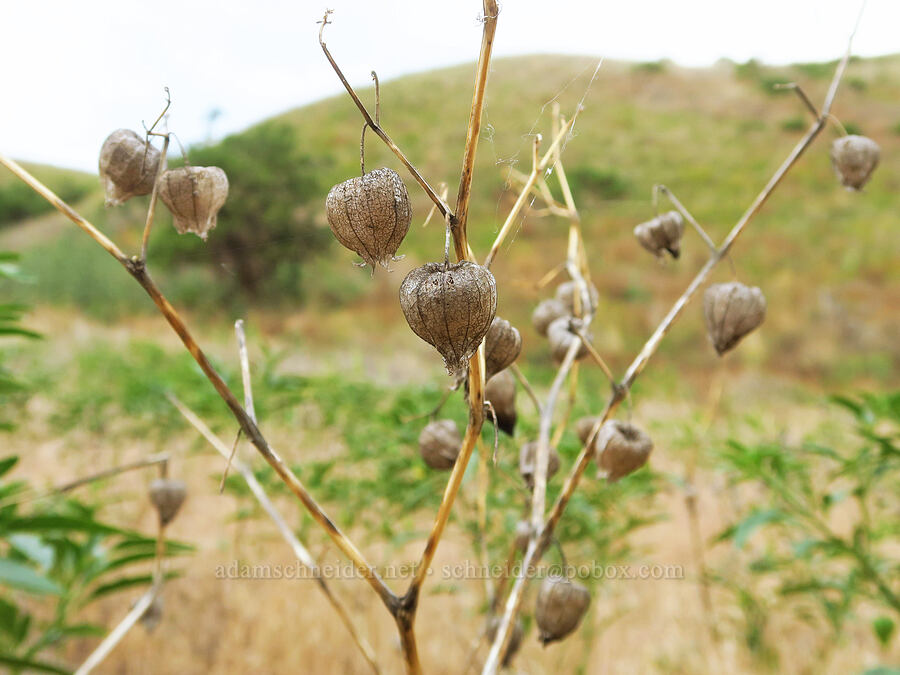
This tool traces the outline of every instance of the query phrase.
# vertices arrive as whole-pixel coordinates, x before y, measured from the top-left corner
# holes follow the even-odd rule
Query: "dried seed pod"
[[[569,316],[570,312],[566,308],[564,304],[555,298],[544,300],[537,305],[532,315],[532,323],[537,332],[541,335],[547,336],[548,326],[555,320],[559,318]]]
[[[226,201],[229,187],[226,173],[220,167],[208,167],[187,166],[165,171],[160,178],[159,196],[172,214],[174,227],[181,235],[191,231],[205,241],[209,231],[216,226],[218,212]]]
[[[455,264],[429,263],[410,272],[401,284],[399,292],[401,308],[408,323],[414,333],[437,349],[442,356],[448,372],[456,377],[465,371],[468,360],[477,349],[493,321],[497,305],[496,280],[487,268],[469,261],[462,261]]]
[[[598,416],[586,416],[577,420],[575,424],[575,430],[578,437],[583,446],[587,441],[589,436],[594,426],[601,418]]]
[[[704,312],[708,333],[717,352],[720,356],[734,347],[740,340],[763,322],[766,310],[766,301],[759,287],[749,287],[737,282],[711,285],[704,293]]]
[[[634,227],[634,234],[640,244],[647,250],[657,256],[661,256],[663,251],[668,251],[672,257],[677,259],[680,254],[680,242],[684,229],[684,221],[680,213],[676,211],[670,211]]]
[[[485,337],[485,352],[486,378],[489,379],[512,364],[519,356],[522,346],[522,339],[519,331],[506,320],[495,316]]]
[[[575,308],[574,297],[577,286],[575,280],[571,280],[558,285],[555,295],[555,298],[561,302],[566,309],[568,314],[576,315]],[[590,312],[593,313],[597,309],[599,298],[599,291],[592,283],[588,287],[588,298],[590,305]],[[580,304],[581,312],[577,315],[582,316],[587,313],[586,311],[584,294],[582,292]]]
[[[534,477],[536,470],[536,455],[538,447],[538,441],[531,441],[524,444],[520,450],[519,465],[520,473],[529,489],[532,489],[534,485]],[[547,480],[557,473],[560,467],[560,459],[557,451],[552,445],[549,449],[547,472]]]
[[[514,538],[515,546],[517,550],[524,554],[530,541],[533,530],[531,523],[527,520],[521,520],[517,522],[515,529]]]
[[[605,422],[598,434],[595,444],[596,460],[599,466],[598,477],[606,477],[609,482],[615,482],[642,467],[647,461],[653,449],[652,439],[644,432],[631,424],[616,420],[610,420]]]
[[[411,209],[408,195],[405,185],[398,173],[387,167],[373,170],[360,177],[350,179],[331,188],[326,199],[326,213],[331,230],[342,245],[360,255],[366,263],[374,268],[377,263],[387,268],[400,246],[409,228],[411,220]]]
[[[186,486],[183,481],[165,478],[159,478],[152,482],[149,489],[150,500],[158,512],[161,524],[165,526],[175,518],[186,497]]]
[[[545,645],[551,642],[563,639],[575,630],[585,614],[590,603],[590,595],[587,589],[579,583],[557,576],[548,576],[543,581],[537,597],[535,616],[539,630],[539,640]]]
[[[147,632],[151,633],[157,628],[163,617],[164,603],[161,595],[157,594],[152,601],[139,620],[142,625]]]
[[[511,436],[514,432],[517,416],[515,405],[516,391],[516,382],[512,374],[507,370],[502,370],[487,381],[484,396],[485,400],[490,402],[497,417],[497,424],[500,430]],[[491,419],[489,414],[486,419]]]
[[[849,190],[860,190],[868,180],[879,162],[880,154],[880,149],[877,143],[867,137],[856,135],[848,135],[834,141],[831,148],[831,158],[833,166],[842,185]]]
[[[133,131],[126,129],[118,129],[107,137],[102,146],[99,159],[99,174],[104,185],[106,206],[117,206],[134,196],[151,194],[157,174],[161,156],[159,151]]]
[[[524,637],[524,625],[521,617],[517,617],[504,654],[501,660],[501,664],[503,668],[507,668],[511,662],[521,645]],[[493,616],[489,622],[486,634],[487,639],[491,644],[495,640],[500,624],[501,618],[497,616]]]
[[[429,467],[439,470],[448,470],[453,468],[461,446],[461,438],[456,423],[448,418],[431,422],[422,430],[418,439],[421,456]]]
[[[553,321],[548,328],[547,335],[553,359],[557,362],[561,362],[565,357],[573,341],[577,341],[580,345],[575,356],[576,360],[584,358],[588,353],[587,349],[579,336],[573,332],[572,328],[579,329],[583,325],[580,319],[569,317],[563,317]]]

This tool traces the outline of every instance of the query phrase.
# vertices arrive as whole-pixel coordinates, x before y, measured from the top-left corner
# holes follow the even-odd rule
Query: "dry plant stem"
[[[121,263],[151,298],[237,420],[243,432],[293,493],[303,504],[317,523],[324,528],[336,545],[354,564],[359,572],[375,590],[387,607],[392,608],[396,605],[397,599],[362,553],[331,520],[280,456],[272,448],[231,390],[215,370],[195,340],[179,315],[152,280],[143,262],[136,258],[129,258],[109,239],[24,169],[12,160],[0,154],[0,164],[6,166],[80,227]]]
[[[525,390],[532,401],[539,415],[540,415],[542,408],[541,404],[534,390],[525,376],[522,372],[517,363],[514,362],[509,368],[513,374]]]
[[[433,203],[423,223],[422,224],[422,228],[425,228],[429,223],[433,217],[437,209],[436,205]],[[444,182],[439,183],[440,197],[442,200],[446,201],[448,195],[449,189],[448,185]]]
[[[665,195],[675,207],[678,211],[694,228],[712,252],[716,253],[716,245],[696,220],[671,191],[664,185],[659,184],[654,186],[654,190]]]
[[[94,651],[88,657],[76,671],[74,675],[87,675],[105,659],[144,614],[150,606],[157,595],[158,587],[154,584],[139,599],[134,606],[118,625],[114,628]]]
[[[790,89],[794,91],[811,113],[814,119],[818,119],[819,113],[815,106],[798,83],[777,83],[774,85],[774,89],[779,90]]]
[[[325,26],[329,24],[330,9],[321,23],[319,34],[319,42],[327,59],[362,115],[367,124],[373,131],[391,150],[400,160],[441,212],[442,216],[453,215],[449,207],[419,172],[406,156],[388,135],[371,116],[365,106],[351,86],[330,53],[323,39],[323,33]]]
[[[727,254],[747,225],[759,211],[789,171],[825,126],[842,76],[849,59],[850,46],[838,66],[829,88],[821,113],[805,135],[797,144],[729,233],[723,243],[709,259],[676,302],[630,365],[623,379],[616,387],[599,422],[595,425],[592,435],[566,479],[564,486],[543,527],[538,542],[532,541],[523,560],[521,571],[507,599],[506,608],[488,658],[483,670],[483,675],[495,674],[499,663],[499,655],[509,638],[512,622],[519,609],[528,578],[547,545],[559,520],[590,461],[589,449],[602,421],[607,419],[623,399],[683,310],[713,269]]]
[[[550,447],[557,447],[559,444],[565,432],[571,418],[571,414],[574,407],[577,396],[577,391],[579,368],[579,364],[576,360],[571,366],[569,380],[569,390],[565,409],[562,417],[557,425],[549,442]]]
[[[585,334],[583,330],[576,330],[576,334],[581,340],[589,354],[609,380],[612,385],[616,385],[616,380],[609,367],[599,353]]]
[[[142,238],[141,255],[140,260],[146,263],[147,257],[149,238],[153,223],[156,205],[158,201],[158,193],[159,179],[165,168],[166,161],[169,143],[170,141],[169,134],[163,134],[163,142],[157,172],[152,191],[146,220]],[[148,135],[157,135],[153,134],[148,133]]]
[[[309,568],[318,586],[338,615],[365,659],[375,673],[380,672],[373,649],[359,633],[351,620],[347,610],[321,576],[319,567],[314,558],[296,536],[280,514],[251,470],[237,458],[232,463],[235,469],[242,477],[260,505],[274,523],[282,537],[289,546],[300,563]],[[167,398],[172,404],[185,418],[210,444],[221,456],[227,459],[230,455],[229,448],[197,415],[172,394],[167,394]]]

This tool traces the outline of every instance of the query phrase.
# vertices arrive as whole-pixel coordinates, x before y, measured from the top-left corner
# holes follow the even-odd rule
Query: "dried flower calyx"
[[[160,523],[164,526],[170,523],[178,513],[187,495],[186,485],[183,481],[165,478],[159,478],[152,482],[149,489],[150,500],[158,512]]]
[[[644,432],[632,424],[616,420],[606,421],[598,433],[594,446],[597,461],[599,468],[598,477],[605,476],[609,482],[615,482],[642,467],[647,461],[653,449],[652,439]]]
[[[485,401],[490,401],[497,419],[497,425],[500,430],[509,435],[513,436],[517,418],[515,405],[516,393],[516,385],[514,376],[507,370],[502,370],[487,381],[484,395]],[[491,420],[491,416],[487,414],[486,419]]]
[[[557,362],[561,362],[565,357],[573,342],[580,343],[575,355],[576,360],[587,356],[588,351],[581,338],[575,331],[582,330],[583,322],[579,319],[571,317],[563,317],[553,321],[548,328],[547,335],[553,359]],[[586,334],[590,339],[590,334]]]
[[[422,430],[418,439],[420,454],[427,465],[433,469],[442,470],[448,470],[453,468],[461,446],[461,438],[456,423],[448,418],[431,422]]]
[[[766,301],[759,287],[749,287],[737,282],[711,285],[706,291],[704,297],[704,314],[709,336],[717,352],[720,356],[737,345],[740,340],[763,322],[766,310]]]
[[[538,441],[530,441],[523,445],[520,452],[519,463],[519,471],[530,490],[534,487],[534,477],[536,473],[536,462],[538,445]],[[548,480],[557,473],[560,467],[560,459],[557,451],[552,445],[549,449],[546,478]]]
[[[684,221],[680,213],[676,211],[670,211],[634,227],[634,234],[638,241],[645,249],[658,256],[662,255],[663,251],[667,251],[672,257],[677,259],[680,254],[680,243],[684,230]]]
[[[590,603],[590,595],[587,589],[577,582],[557,576],[548,576],[543,581],[537,597],[535,616],[539,630],[539,640],[545,645],[551,642],[563,639],[575,630],[585,614]]]
[[[831,149],[831,160],[841,184],[849,190],[860,190],[870,178],[880,159],[880,149],[877,143],[867,137],[856,135],[849,135],[836,139],[833,143]]]
[[[429,263],[410,272],[401,284],[399,293],[401,307],[408,324],[416,335],[435,347],[442,356],[448,372],[456,377],[465,371],[468,360],[476,350],[490,327],[496,313],[497,301],[496,283],[491,272],[484,267],[469,261],[462,261],[455,264]]]
[[[190,232],[205,240],[209,233],[217,224],[217,215],[227,199],[229,184],[225,173],[220,167],[208,167],[186,166],[166,171],[160,178],[159,196],[172,214],[174,227],[181,235]]]
[[[333,187],[326,197],[326,213],[331,230],[342,245],[360,255],[366,263],[374,267],[379,264],[386,268],[393,259],[409,228],[411,220],[411,209],[408,195],[405,185],[397,172],[389,168],[380,168],[343,182]]]
[[[495,316],[485,337],[485,352],[486,378],[489,379],[512,364],[519,356],[522,346],[522,340],[520,332],[506,320]]]
[[[559,318],[569,316],[570,312],[567,310],[565,305],[556,298],[552,298],[544,300],[537,305],[532,315],[532,323],[536,331],[543,336],[547,336],[548,328],[553,321]]]
[[[118,129],[107,137],[102,146],[99,159],[99,174],[104,185],[106,206],[117,206],[134,196],[146,195],[151,193],[155,182],[161,157],[160,152],[135,132],[127,129]]]
[[[501,661],[502,668],[507,668],[518,651],[524,638],[524,624],[521,617],[517,617],[505,651]],[[490,619],[486,633],[487,640],[491,643],[496,639],[496,635],[501,621],[500,617],[495,616]]]

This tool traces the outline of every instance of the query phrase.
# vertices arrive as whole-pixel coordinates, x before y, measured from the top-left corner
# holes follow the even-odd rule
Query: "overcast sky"
[[[479,0],[375,0],[158,0],[149,3],[124,0],[0,0],[0,151],[21,159],[95,171],[98,152],[104,137],[119,126],[140,129],[141,119],[151,120],[161,108],[164,85],[174,94],[169,127],[187,144],[237,131],[268,116],[340,92],[340,85],[317,45],[317,22],[327,7],[335,10],[325,41],[352,83],[369,84],[369,70],[376,69],[383,80],[411,72],[475,60],[480,43]],[[508,0],[502,4],[495,46],[495,56],[540,52],[596,55],[614,59],[649,60],[668,58],[682,65],[704,66],[724,57],[741,62],[753,57],[768,63],[831,60],[841,55],[861,3],[854,0]],[[854,53],[869,56],[900,52],[900,0],[869,0],[854,46]],[[222,113],[210,126],[210,112],[216,108]]]

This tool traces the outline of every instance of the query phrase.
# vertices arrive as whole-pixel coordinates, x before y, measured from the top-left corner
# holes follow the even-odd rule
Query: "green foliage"
[[[851,121],[843,122],[844,128],[848,134],[853,135],[863,135],[862,127],[857,123]]]
[[[301,141],[293,127],[282,122],[267,122],[242,133],[228,137],[216,145],[191,148],[189,155],[192,163],[199,166],[218,166],[226,172],[229,182],[229,196],[218,217],[218,224],[205,243],[193,235],[176,236],[169,228],[157,233],[152,245],[153,260],[174,265],[200,255],[207,256],[232,272],[235,286],[255,298],[262,296],[296,298],[301,292],[302,269],[305,262],[322,251],[332,241],[329,230],[316,224],[309,203],[314,200],[318,208],[322,189],[317,178],[323,160],[314,160],[301,150]]]
[[[587,199],[599,199],[610,200],[621,199],[629,195],[631,188],[630,182],[620,172],[613,168],[603,168],[592,166],[579,165],[566,172],[573,191]]]
[[[799,132],[803,131],[807,128],[808,124],[805,118],[797,116],[783,120],[780,126],[783,131],[792,132]]]
[[[21,220],[52,211],[55,207],[24,183],[17,180],[0,185],[0,228],[13,224]],[[96,181],[80,174],[70,174],[61,176],[53,181],[53,189],[63,200],[72,203],[80,200],[96,187]]]
[[[651,61],[641,62],[634,64],[633,69],[635,72],[651,74],[655,74],[665,72],[668,66],[668,62],[665,60],[659,60],[655,61]]]
[[[21,321],[24,313],[28,309],[26,305],[15,303],[0,303],[0,338],[9,337],[22,337],[32,339],[39,338],[38,334],[23,327]],[[9,402],[12,397],[20,395],[26,391],[26,386],[9,370],[3,364],[4,351],[0,350],[0,409],[9,410],[4,404]],[[19,256],[13,253],[0,251],[0,280],[6,279],[10,282],[19,282],[24,279],[18,267]],[[13,424],[5,415],[0,418],[0,432],[13,429]]]
[[[890,640],[900,609],[900,558],[890,545],[900,537],[900,524],[892,511],[897,506],[885,498],[900,491],[900,392],[890,394],[832,398],[834,403],[853,415],[857,443],[822,444],[809,441],[798,447],[788,447],[778,442],[753,445],[732,441],[719,453],[735,484],[747,483],[763,489],[761,500],[717,537],[747,551],[752,556],[747,569],[753,575],[776,583],[782,603],[818,607],[818,615],[837,633],[861,602],[870,603],[894,614],[878,618],[871,628],[882,644]],[[757,607],[765,606],[745,587],[739,591],[750,596]],[[764,537],[765,532],[778,536]]]
[[[155,558],[156,540],[133,531],[119,528],[99,520],[97,507],[73,498],[55,498],[34,502],[26,509],[22,504],[30,493],[27,483],[9,479],[7,475],[16,465],[18,457],[0,458],[0,559],[0,661],[15,673],[26,671],[64,673],[69,671],[45,660],[45,651],[58,648],[70,638],[101,635],[105,632],[101,626],[77,622],[77,612],[98,598],[124,589],[149,585],[148,574],[128,575],[133,567],[146,567]],[[167,541],[165,551],[168,556],[183,554],[193,549],[183,544]]]

